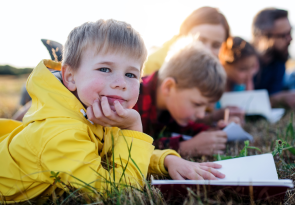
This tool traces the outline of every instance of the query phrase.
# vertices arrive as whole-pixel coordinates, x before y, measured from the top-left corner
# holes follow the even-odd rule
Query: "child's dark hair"
[[[239,37],[229,37],[222,45],[220,50],[219,57],[221,64],[233,64],[242,59],[249,56],[256,55],[256,52],[253,46],[249,43],[243,39]]]

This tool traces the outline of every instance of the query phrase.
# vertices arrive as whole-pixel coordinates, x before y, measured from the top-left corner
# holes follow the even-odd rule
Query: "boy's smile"
[[[122,105],[127,102],[126,101],[126,100],[119,96],[109,95],[110,96],[106,96],[109,104],[112,110],[115,111],[114,105],[116,100],[117,101]]]
[[[80,66],[75,70],[71,69],[72,71],[70,75],[64,74],[63,78],[67,78],[68,89],[72,91],[76,91],[79,100],[87,107],[93,104],[95,100],[101,100],[101,97],[106,96],[112,110],[114,110],[114,104],[116,100],[125,108],[132,108],[135,104],[138,98],[139,92],[141,62],[138,60],[121,53],[112,53],[110,52],[105,54],[101,53],[97,54],[95,48],[88,48],[82,53]]]

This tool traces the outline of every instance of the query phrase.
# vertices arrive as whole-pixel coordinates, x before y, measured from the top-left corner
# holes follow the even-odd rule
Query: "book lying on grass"
[[[239,125],[233,122],[232,122],[222,130],[227,133],[227,140],[228,142],[233,141],[244,141],[246,140],[253,141],[253,136],[248,133]],[[182,135],[182,137],[184,140],[188,140],[192,138],[192,136],[184,135]],[[176,133],[172,133],[172,137],[176,137],[180,135],[181,134]]]
[[[221,190],[233,192],[237,192],[241,196],[250,196],[254,199],[277,198],[281,199],[284,198],[285,193],[288,188],[293,188],[294,186],[292,180],[286,179],[278,179],[278,176],[272,154],[263,154],[261,155],[257,155],[218,161],[215,163],[221,164],[222,168],[218,170],[226,175],[225,179],[211,180],[152,180],[152,185],[160,189],[166,198],[180,197],[181,195],[186,196],[188,187],[192,190],[204,191],[208,194]]]
[[[285,111],[285,109],[281,108],[271,108],[271,105],[269,100],[269,96],[267,90],[255,90],[251,91],[231,92],[225,92],[222,96],[220,100],[221,107],[224,108],[228,106],[236,106],[241,108],[246,111],[246,115],[259,115],[265,117],[269,122],[274,123],[280,120],[283,115]]]

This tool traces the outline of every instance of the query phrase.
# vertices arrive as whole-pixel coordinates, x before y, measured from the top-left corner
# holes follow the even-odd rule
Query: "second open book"
[[[283,108],[278,108],[272,109],[270,104],[268,92],[265,90],[255,90],[251,91],[233,92],[228,92],[224,93],[220,100],[221,107],[223,108],[227,106],[236,106],[241,108],[246,111],[246,115],[260,115],[266,118],[269,122],[274,123],[281,119],[285,111]]]

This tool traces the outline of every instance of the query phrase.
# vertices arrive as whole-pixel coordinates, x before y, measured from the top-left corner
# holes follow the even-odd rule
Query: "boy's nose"
[[[111,84],[111,88],[116,89],[120,89],[125,90],[126,88],[126,82],[124,78],[125,77],[119,77],[115,78],[113,82]]]
[[[202,111],[198,111],[196,114],[197,119],[203,119],[205,116],[205,110],[200,110]]]

